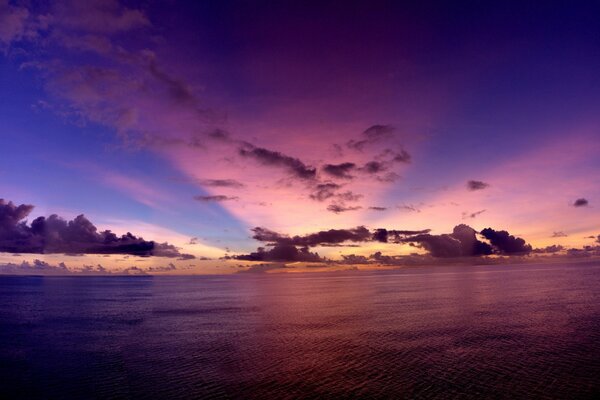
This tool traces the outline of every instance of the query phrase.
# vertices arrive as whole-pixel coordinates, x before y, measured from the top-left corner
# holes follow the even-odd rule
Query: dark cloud
[[[338,164],[327,164],[322,167],[322,170],[327,174],[334,177],[344,179],[353,179],[353,176],[349,173],[356,168],[356,164],[349,162]]]
[[[339,193],[335,192],[341,188],[342,188],[342,185],[330,182],[317,184],[312,190],[314,191],[308,196],[312,199],[318,201],[324,201],[332,198],[336,198],[340,202],[352,202],[360,200],[364,195],[354,193],[349,191]]]
[[[556,231],[558,232],[553,232],[552,236],[551,236],[552,238],[567,237],[568,235],[561,231]]]
[[[390,242],[393,243],[399,243],[404,242],[407,238],[412,236],[419,235],[428,234],[430,231],[430,229],[420,230],[390,230],[383,228],[379,228],[374,230],[372,240],[379,242],[386,243]]]
[[[589,203],[587,199],[583,198],[578,198],[580,199],[575,200],[573,204],[574,207],[584,207],[589,205]]]
[[[315,186],[313,193],[309,195],[311,199],[319,201],[323,201],[335,196],[335,191],[341,188],[341,185],[329,182],[327,183],[322,183]]]
[[[346,242],[366,242],[372,240],[372,233],[365,226],[360,226],[350,229],[332,229],[300,236],[299,235],[293,236],[284,235],[270,230],[266,228],[258,227],[251,229],[254,233],[253,238],[259,241],[267,243],[270,245],[291,245],[305,247],[312,247],[322,245],[327,245],[338,244]]]
[[[412,205],[398,205],[397,208],[401,210],[420,213],[421,211],[420,209]]]
[[[482,181],[473,180],[469,180],[467,183],[467,188],[471,191],[482,190],[487,188],[491,185]]]
[[[253,252],[248,254],[232,256],[232,259],[248,261],[257,261],[302,262],[316,262],[325,261],[316,253],[311,253],[306,246],[299,249],[295,246],[290,244],[278,244],[269,250],[259,247],[256,252]]]
[[[343,204],[333,203],[334,204],[330,204],[327,208],[327,210],[337,214],[344,212],[359,210],[363,208],[360,206],[347,206]]]
[[[396,181],[402,177],[398,174],[394,172],[389,172],[381,176],[376,176],[375,179],[380,182],[387,183],[391,183]]]
[[[551,245],[544,248],[537,248],[532,250],[531,252],[535,254],[553,254],[561,251],[564,250],[564,247],[560,245]]]
[[[45,254],[56,253],[87,254],[128,254],[142,256],[184,257],[176,247],[167,243],[157,243],[153,241],[147,241],[128,232],[120,237],[109,230],[99,231],[83,214],[68,222],[55,214],[48,217],[39,217],[33,220],[29,226],[25,220],[34,207],[30,205],[21,205],[17,206],[0,198],[0,252]]]
[[[420,230],[389,230],[381,228],[371,231],[367,228],[363,226],[349,229],[334,229],[319,231],[312,234],[291,236],[282,234],[262,227],[258,227],[251,229],[254,233],[253,238],[270,246],[285,244],[303,247],[326,246],[333,246],[348,242],[357,243],[369,242],[398,243],[405,242],[407,238],[417,235],[421,235],[429,233],[430,229]]]
[[[149,66],[149,70],[152,76],[163,84],[167,88],[167,92],[169,96],[174,102],[178,103],[196,105],[197,100],[189,86],[186,83],[171,76],[159,68],[156,64],[156,62],[151,62]]]
[[[167,264],[169,265],[163,266],[152,266],[147,269],[147,272],[167,272],[174,271],[178,268],[172,263]]]
[[[342,255],[342,263],[347,264],[367,264],[370,262],[368,257],[361,255],[349,254],[351,255]]]
[[[24,261],[19,264],[15,263],[0,264],[0,274],[21,275],[117,275],[147,275],[148,273],[163,272],[171,272],[177,269],[175,265],[171,263],[166,266],[157,266],[144,269],[134,266],[123,269],[109,270],[100,264],[94,265],[84,265],[80,267],[72,268],[67,267],[64,262],[54,265],[49,263],[35,258],[32,262]]]
[[[206,179],[200,181],[201,184],[208,187],[218,187],[237,188],[237,189],[245,187],[246,186],[242,183],[236,180],[230,179]]]
[[[370,161],[365,164],[361,169],[361,171],[363,171],[369,174],[375,174],[386,171],[388,167],[386,163],[377,161]]]
[[[384,211],[388,209],[386,207],[372,206],[368,208],[371,210],[378,211]]]
[[[451,234],[432,235],[428,234],[418,235],[400,240],[406,242],[415,243],[427,250],[434,257],[442,258],[459,257],[469,257],[493,254],[493,249],[489,244],[479,241],[476,236],[476,230],[466,225],[462,224],[455,227]]]
[[[364,195],[354,193],[350,191],[340,193],[336,194],[336,196],[340,201],[345,202],[345,201],[352,202],[360,200],[363,196]]]
[[[581,249],[573,248],[566,250],[566,255],[570,258],[581,258],[596,257],[600,256],[600,246],[585,246]]]
[[[203,202],[221,202],[226,201],[239,200],[239,197],[235,196],[215,195],[209,195],[205,196],[194,196],[194,199]]]
[[[403,149],[401,150],[395,154],[392,160],[395,162],[406,163],[410,163],[411,161],[411,155],[405,150]]]
[[[362,134],[363,139],[357,140],[351,140],[346,144],[348,148],[355,150],[361,151],[367,146],[376,142],[387,139],[393,136],[394,128],[390,125],[373,125],[365,130]]]
[[[532,249],[531,245],[527,244],[524,239],[513,236],[506,231],[497,231],[491,228],[486,228],[481,231],[481,235],[488,239],[493,246],[502,254],[528,254]]]
[[[484,210],[480,210],[472,213],[464,212],[462,214],[462,219],[473,219],[485,212],[486,212],[485,208]]]
[[[239,149],[239,154],[244,157],[252,158],[264,165],[283,168],[296,177],[302,179],[314,179],[316,176],[316,169],[305,164],[299,159],[288,156],[276,151],[272,151],[264,148],[256,147],[250,144],[246,144],[246,146]]]
[[[363,135],[370,139],[375,139],[388,138],[392,136],[394,131],[394,127],[390,125],[374,125],[363,131]]]

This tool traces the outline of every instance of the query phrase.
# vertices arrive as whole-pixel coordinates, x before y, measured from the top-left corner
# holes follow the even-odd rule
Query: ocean
[[[589,264],[556,264],[508,266],[422,267],[390,271],[292,274],[241,274],[224,276],[48,277],[0,276],[0,397],[4,399],[167,399],[308,399],[497,398],[542,398],[569,399],[600,398],[600,265]]]

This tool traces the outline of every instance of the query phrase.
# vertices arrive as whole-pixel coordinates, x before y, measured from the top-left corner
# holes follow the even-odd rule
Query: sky
[[[422,264],[523,262],[540,260],[587,259],[600,256],[600,35],[599,2],[367,2],[168,1],[162,2],[102,0],[70,1],[0,1],[0,221],[0,273],[178,273],[287,272],[396,267]]]

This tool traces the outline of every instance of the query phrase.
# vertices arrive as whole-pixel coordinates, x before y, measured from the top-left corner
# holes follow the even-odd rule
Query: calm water
[[[454,267],[413,269],[390,272],[296,275],[292,276],[245,275],[212,277],[0,277],[0,398],[261,398],[590,398],[600,396],[600,267],[592,265],[555,265],[551,266]]]

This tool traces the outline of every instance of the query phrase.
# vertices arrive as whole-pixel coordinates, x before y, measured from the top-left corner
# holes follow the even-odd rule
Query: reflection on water
[[[600,266],[588,265],[550,265],[546,266],[424,268],[390,272],[200,277],[0,277],[0,397],[27,398],[301,398],[591,398],[600,395]]]

